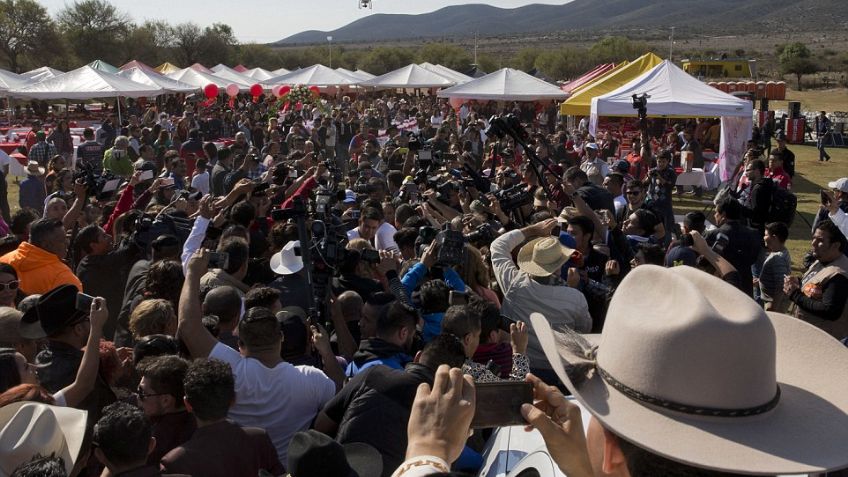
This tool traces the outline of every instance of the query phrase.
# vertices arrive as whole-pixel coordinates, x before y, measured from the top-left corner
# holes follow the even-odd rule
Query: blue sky
[[[482,3],[505,8],[512,8],[533,3],[554,4],[565,4],[568,0],[490,0],[486,2],[454,2],[443,0],[373,0],[373,10],[357,9],[358,0],[159,0],[110,0],[113,4],[137,21],[148,19],[165,19],[173,24],[192,20],[202,26],[221,21],[232,26],[237,37],[243,42],[266,42],[275,41],[305,30],[331,30],[373,13],[400,13],[413,14],[433,11],[446,6],[469,3]],[[72,4],[73,0],[38,0],[54,16],[68,4]]]

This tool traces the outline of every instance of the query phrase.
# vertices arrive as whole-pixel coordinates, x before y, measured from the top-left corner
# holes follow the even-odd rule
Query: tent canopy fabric
[[[439,64],[433,64],[426,62],[418,65],[423,68],[436,73],[449,79],[454,81],[458,84],[466,83],[472,80],[473,78],[460,72],[454,70]]]
[[[354,71],[355,75],[362,78],[366,79],[371,79],[376,77],[376,75],[374,75],[368,72],[361,69],[356,69],[358,70]]]
[[[271,78],[262,82],[267,85],[295,85],[318,86],[350,86],[354,85],[360,81],[359,79],[329,68],[321,64],[317,64],[306,68],[300,69],[292,72]]]
[[[572,94],[577,89],[584,85],[589,83],[615,68],[615,63],[608,63],[599,65],[577,78],[562,85],[561,89],[567,93]]]
[[[285,68],[280,68],[275,70],[271,71],[272,77],[281,76],[289,73],[293,71],[294,70],[289,70]]]
[[[8,71],[0,69],[0,91],[7,91],[9,90],[23,87],[27,85],[31,82],[30,78]]]
[[[210,74],[204,73],[195,69],[188,67],[166,75],[167,77],[190,85],[201,89],[205,88],[208,84],[214,84],[221,88],[225,88],[230,84],[236,84],[242,92],[249,90],[249,85],[244,83],[234,81],[226,80],[220,77]]]
[[[263,81],[274,77],[275,75],[271,72],[260,67],[249,69],[242,73],[252,78],[257,81]]]
[[[416,64],[409,65],[382,75],[360,83],[361,86],[379,89],[392,88],[432,88],[453,86],[457,82],[434,72],[428,70]]]
[[[521,71],[509,68],[504,68],[480,78],[440,91],[437,97],[488,100],[513,101],[535,101],[540,100],[563,99],[567,97],[566,93],[556,86]]]
[[[155,71],[161,74],[166,75],[182,70],[179,67],[168,62],[165,62],[155,68]]]
[[[95,69],[109,73],[116,74],[119,70],[118,68],[102,60],[97,59],[87,65]]]
[[[126,70],[133,68],[138,68],[145,71],[157,72],[154,68],[140,61],[136,60],[131,60],[119,68],[120,72]]]
[[[65,73],[61,71],[47,66],[45,66],[23,73],[22,76],[28,77],[33,82],[38,82],[46,80],[60,75]]]
[[[13,96],[40,99],[70,99],[81,100],[112,97],[145,97],[156,96],[163,93],[162,88],[139,83],[132,80],[98,70],[88,65],[41,82],[10,91],[9,94]]]
[[[606,94],[592,99],[591,108],[591,117],[604,116],[638,116],[632,106],[632,96],[645,94],[649,96],[647,103],[647,113],[649,117],[683,117],[687,118],[700,117],[752,117],[753,105],[751,101],[740,99],[709,86],[690,75],[666,59],[651,70],[616,89]]]
[[[239,64],[232,68],[235,71],[239,73],[244,73],[248,71],[248,68],[241,64]]]
[[[189,68],[208,74],[213,74],[214,72],[200,63],[193,63]]]
[[[251,85],[256,83],[257,81],[249,76],[235,71],[229,68],[225,67],[227,69],[222,69],[218,71],[213,74],[215,76],[223,79],[231,83],[239,85],[244,84]]]
[[[580,115],[589,116],[592,98],[605,94],[616,89],[648,71],[662,62],[661,58],[651,52],[646,54],[622,67],[615,70],[576,92],[559,106],[562,115]]]
[[[187,93],[197,91],[198,87],[181,82],[160,74],[152,70],[145,70],[139,67],[134,67],[119,72],[117,75],[131,80],[140,83],[148,85],[152,87],[159,87],[168,92],[181,93]]]

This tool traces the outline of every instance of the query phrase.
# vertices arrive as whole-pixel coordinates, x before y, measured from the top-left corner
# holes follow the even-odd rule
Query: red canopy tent
[[[560,89],[569,94],[578,88],[588,83],[615,68],[615,64],[613,63],[599,65],[575,79],[562,85]]]

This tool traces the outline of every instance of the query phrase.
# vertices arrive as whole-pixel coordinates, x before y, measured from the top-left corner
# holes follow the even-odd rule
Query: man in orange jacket
[[[22,242],[17,249],[0,257],[0,262],[10,264],[17,272],[21,290],[27,294],[44,294],[60,285],[67,284],[74,285],[81,293],[83,285],[67,265],[62,261],[66,256],[68,241],[61,221],[57,219],[41,219],[32,223],[28,242]]]

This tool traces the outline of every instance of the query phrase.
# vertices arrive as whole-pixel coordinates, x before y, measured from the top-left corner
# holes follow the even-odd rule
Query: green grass
[[[795,153],[796,159],[796,172],[793,182],[793,192],[798,196],[798,213],[811,224],[820,207],[820,189],[827,188],[827,183],[841,177],[848,177],[848,148],[837,149],[829,147],[828,151],[832,158],[830,162],[818,162],[818,150],[813,146],[789,145],[789,149]],[[790,231],[790,237],[787,243],[791,256],[794,270],[802,272],[802,257],[810,248],[811,229],[802,218],[796,216]],[[682,214],[695,210],[703,210],[704,204],[685,196],[674,198],[674,206],[676,214]],[[710,195],[705,195],[704,199],[713,197]],[[712,217],[707,218],[712,221]]]

